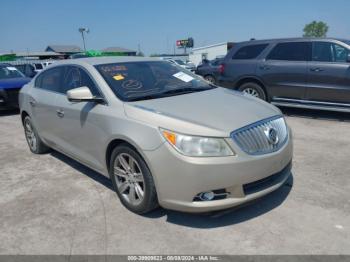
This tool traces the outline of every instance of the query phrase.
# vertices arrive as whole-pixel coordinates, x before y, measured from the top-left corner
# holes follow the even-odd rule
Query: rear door
[[[62,73],[63,67],[59,66],[48,70],[44,72],[36,78],[33,89],[30,94],[29,102],[31,107],[32,119],[39,133],[40,137],[44,139],[47,144],[51,145],[55,145],[57,142],[57,138],[55,135],[55,129],[56,125],[55,121],[57,120],[56,113],[56,108],[55,103],[57,95],[60,89],[62,77]]]
[[[347,57],[350,51],[344,46],[332,42],[318,41],[313,42],[312,60],[308,66],[308,85],[306,98],[309,100],[324,102],[345,103],[350,103],[350,63],[347,63]]]
[[[307,64],[311,57],[311,42],[284,42],[282,43],[277,43],[272,49],[265,59],[260,63],[257,69],[257,75],[261,77],[268,90],[267,90],[271,98],[275,100],[282,98],[289,99],[305,99],[307,80]]]

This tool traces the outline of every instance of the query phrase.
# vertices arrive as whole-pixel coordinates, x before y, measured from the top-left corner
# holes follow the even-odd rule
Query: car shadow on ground
[[[18,115],[19,113],[19,109],[13,109],[11,110],[0,110],[0,117],[7,116]]]
[[[321,120],[327,120],[345,122],[350,122],[350,111],[349,113],[343,112],[339,112],[320,110],[306,109],[296,108],[280,107],[281,110],[286,116],[295,117],[307,118]]]
[[[259,199],[240,207],[208,213],[200,214],[194,214],[168,210],[160,208],[150,213],[142,216],[146,218],[155,219],[166,216],[166,221],[170,223],[193,228],[217,228],[240,223],[262,215],[274,209],[283,203],[291,191],[293,184],[293,175],[291,175],[284,185],[277,190]],[[51,155],[56,158],[109,189],[114,191],[111,181],[104,176],[83,165],[76,161],[56,151],[52,151]]]

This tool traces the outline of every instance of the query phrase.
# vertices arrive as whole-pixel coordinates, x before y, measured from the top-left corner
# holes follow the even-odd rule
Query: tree
[[[326,37],[329,28],[328,26],[325,22],[319,21],[320,22],[314,21],[312,23],[306,24],[303,30],[304,34],[303,36],[306,37]]]

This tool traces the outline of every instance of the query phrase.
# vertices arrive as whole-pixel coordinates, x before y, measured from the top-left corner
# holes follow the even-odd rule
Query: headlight
[[[192,136],[180,134],[170,131],[161,129],[161,132],[165,139],[178,151],[182,154],[187,156],[196,157],[205,157],[226,156],[230,156],[234,155],[233,149],[231,149],[223,138],[212,138],[206,137]]]

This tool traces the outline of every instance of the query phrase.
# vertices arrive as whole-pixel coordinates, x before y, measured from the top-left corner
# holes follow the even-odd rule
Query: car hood
[[[24,77],[20,77],[18,78],[4,79],[0,79],[0,89],[5,89],[20,88],[24,85],[31,81],[31,79],[29,78]]]
[[[281,114],[281,111],[275,107],[259,99],[243,95],[242,93],[222,88],[216,88],[211,90],[169,97],[156,99],[132,102],[125,103],[124,106],[126,115],[130,118],[163,128],[182,133],[202,136],[229,137],[231,132],[242,127],[261,120],[267,118]]]

